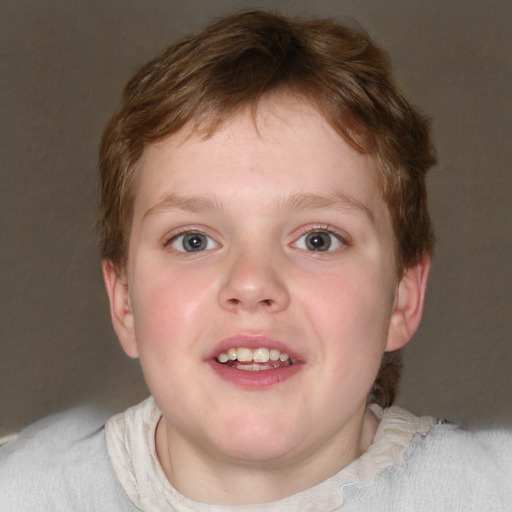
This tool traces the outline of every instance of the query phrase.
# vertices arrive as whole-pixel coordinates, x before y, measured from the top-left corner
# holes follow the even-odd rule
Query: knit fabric
[[[228,507],[197,503],[181,495],[166,480],[155,453],[154,431],[161,413],[150,399],[110,419],[104,428],[104,417],[85,408],[52,416],[27,428],[13,441],[0,448],[0,512],[138,511],[215,512],[318,511],[394,511],[512,511],[512,433],[499,431],[471,432],[465,431],[452,424],[440,423],[429,417],[419,418],[395,406],[385,410],[372,406],[372,410],[381,421],[373,443],[365,454],[320,484],[277,502],[248,506]]]

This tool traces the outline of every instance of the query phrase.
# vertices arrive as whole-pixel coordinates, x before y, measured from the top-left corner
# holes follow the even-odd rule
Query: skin
[[[419,324],[429,266],[428,259],[407,270],[401,279],[397,278],[389,212],[376,183],[374,162],[348,145],[313,107],[293,98],[265,100],[258,109],[257,126],[248,112],[229,120],[210,138],[201,137],[191,127],[145,150],[136,189],[132,227],[126,269],[120,273],[109,262],[102,263],[114,326],[127,355],[140,358],[147,383],[163,415],[156,432],[156,452],[170,484],[187,497],[204,502],[233,505],[277,500],[314,485],[340,470],[367,449],[378,427],[375,417],[366,410],[366,400],[385,350],[396,350],[407,343]],[[294,357],[296,373],[280,382],[246,387],[222,378],[211,360],[226,339],[266,344],[279,343]],[[204,250],[189,253],[183,250],[183,233],[206,234]],[[328,251],[314,251],[306,244],[310,232],[321,232],[332,243]]]

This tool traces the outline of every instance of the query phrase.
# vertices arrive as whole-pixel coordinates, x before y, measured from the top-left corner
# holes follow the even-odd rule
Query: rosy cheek
[[[315,315],[317,325],[323,325],[328,328],[337,330],[342,333],[348,343],[352,337],[357,340],[362,333],[371,333],[375,327],[381,323],[386,313],[385,301],[375,301],[375,295],[378,289],[374,281],[377,277],[370,271],[359,274],[355,271],[321,276],[316,276],[315,280],[304,287],[305,292],[313,290],[306,299]],[[348,333],[352,333],[351,337],[347,337]]]
[[[139,276],[138,282],[142,285],[136,288],[136,294],[138,298],[135,309],[135,325],[139,343],[144,344],[150,343],[154,346],[160,344],[166,346],[173,339],[179,338],[188,327],[198,323],[198,317],[204,307],[205,298],[209,291],[205,285],[205,281],[198,273],[194,274],[154,272],[145,276]]]

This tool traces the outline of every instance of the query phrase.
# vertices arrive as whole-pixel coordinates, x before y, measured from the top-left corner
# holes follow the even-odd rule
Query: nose
[[[286,285],[282,269],[275,258],[271,258],[264,254],[244,253],[245,254],[234,255],[231,261],[227,266],[223,283],[219,292],[219,302],[222,308],[232,312],[244,311],[249,312],[263,311],[271,313],[282,311],[288,307],[290,300],[289,291]]]

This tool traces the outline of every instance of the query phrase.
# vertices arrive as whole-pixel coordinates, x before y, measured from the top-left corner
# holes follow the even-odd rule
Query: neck
[[[158,457],[166,477],[176,490],[190,499],[201,502],[222,505],[244,505],[276,501],[312,487],[338,472],[366,451],[372,442],[378,426],[378,421],[371,411],[365,410],[362,415],[358,424],[349,426],[342,434],[338,433],[311,453],[304,453],[301,457],[282,462],[268,461],[256,463],[237,460],[229,460],[198,450],[186,439],[181,436],[162,418],[158,424],[155,438]]]

